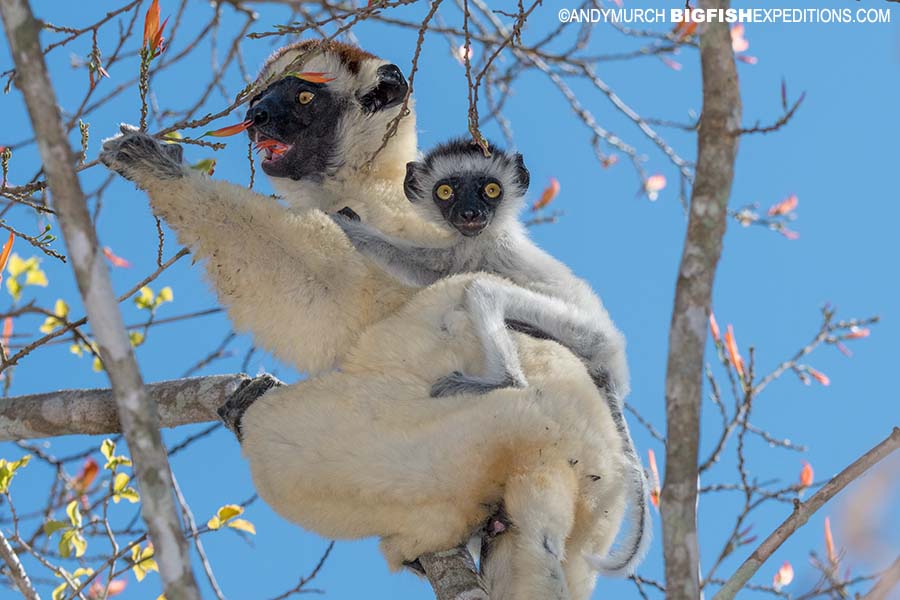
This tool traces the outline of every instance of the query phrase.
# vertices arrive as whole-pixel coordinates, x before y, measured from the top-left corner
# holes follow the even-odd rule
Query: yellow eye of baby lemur
[[[298,94],[297,100],[301,104],[309,104],[313,99],[315,95],[311,92],[307,91],[303,91]]]
[[[442,184],[436,188],[435,193],[438,198],[445,201],[450,199],[453,195],[453,190],[451,186],[447,184]]]
[[[484,188],[484,192],[488,199],[495,199],[499,197],[501,193],[501,187],[498,183],[492,182],[487,184]]]

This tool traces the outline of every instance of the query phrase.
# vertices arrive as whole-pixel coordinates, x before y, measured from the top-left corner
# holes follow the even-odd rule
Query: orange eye
[[[313,100],[315,95],[311,92],[307,91],[303,91],[298,94],[297,99],[299,103],[304,105],[309,104]]]
[[[484,188],[484,193],[487,198],[492,199],[497,199],[501,195],[502,189],[498,183],[492,182],[487,184]]]
[[[442,184],[435,189],[435,195],[441,200],[446,201],[450,199],[453,195],[453,190],[451,186],[447,184]]]

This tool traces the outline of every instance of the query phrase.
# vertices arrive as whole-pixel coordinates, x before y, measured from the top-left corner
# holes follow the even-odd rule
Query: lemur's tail
[[[643,559],[649,547],[652,529],[649,500],[649,485],[639,457],[636,452],[621,407],[614,394],[607,394],[608,400],[612,415],[623,444],[623,451],[626,457],[627,474],[630,481],[628,497],[628,519],[630,526],[619,546],[611,551],[606,556],[588,555],[584,556],[590,565],[602,574],[607,576],[624,577],[632,575]]]

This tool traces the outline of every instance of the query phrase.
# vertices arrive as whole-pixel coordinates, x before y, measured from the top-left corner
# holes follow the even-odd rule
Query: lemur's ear
[[[517,172],[517,181],[524,191],[528,189],[530,182],[530,174],[524,163],[522,154],[516,153],[514,158]]]
[[[377,70],[377,76],[378,82],[374,88],[359,98],[364,111],[371,114],[400,104],[406,96],[408,89],[408,85],[400,69],[394,64],[381,65]]]
[[[420,177],[425,169],[425,164],[418,162],[408,162],[406,166],[406,175],[404,181],[404,192],[406,196],[411,202],[415,202],[423,197],[423,191],[421,187]]]

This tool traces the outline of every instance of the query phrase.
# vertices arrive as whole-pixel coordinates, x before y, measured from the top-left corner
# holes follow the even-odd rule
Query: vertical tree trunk
[[[187,545],[176,510],[167,455],[161,439],[156,406],[146,393],[117,304],[75,169],[76,154],[71,151],[61,120],[55,94],[48,75],[39,40],[40,24],[35,20],[27,0],[0,0],[0,11],[16,68],[15,83],[22,92],[29,112],[52,198],[90,323],[115,395],[119,419],[128,444],[141,494],[141,512],[152,540],[166,596],[171,600],[200,600],[200,595],[191,568]]]
[[[700,598],[699,570],[700,562],[697,534],[698,457],[703,361],[712,288],[726,227],[727,205],[733,177],[741,115],[741,103],[729,26],[722,22],[710,22],[700,27],[700,52],[703,86],[703,105],[698,134],[698,159],[691,199],[689,222],[678,275],[673,313],[670,329],[666,384],[667,441],[665,475],[661,504],[667,597],[673,599],[695,600]],[[728,8],[729,0],[701,0],[699,9]]]

